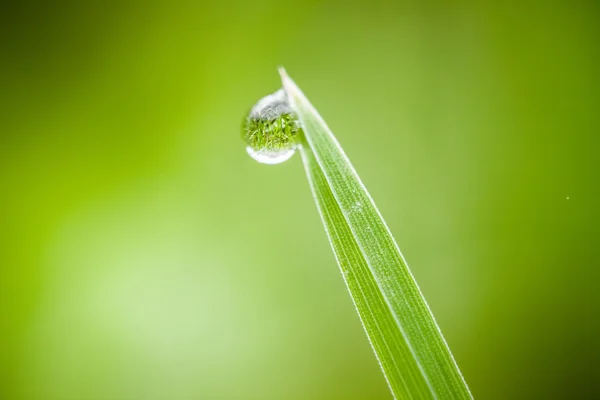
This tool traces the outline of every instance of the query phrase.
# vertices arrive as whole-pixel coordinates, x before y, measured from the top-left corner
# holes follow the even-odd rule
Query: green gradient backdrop
[[[242,117],[257,99],[279,87],[276,66],[284,65],[336,133],[390,225],[475,395],[479,399],[588,398],[600,395],[599,245],[599,9],[594,1],[499,2],[483,6],[476,0],[427,2],[170,2],[158,3],[14,2],[0,7],[0,399],[384,399],[390,396],[337,269],[297,157],[279,166],[262,166],[247,157],[239,134]]]

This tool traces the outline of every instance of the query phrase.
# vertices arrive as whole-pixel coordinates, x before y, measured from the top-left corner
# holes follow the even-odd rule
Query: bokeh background
[[[372,194],[406,256],[476,399],[592,398],[600,395],[599,247],[600,15],[596,1],[298,1],[260,1],[78,2],[2,2],[0,20],[0,399],[386,399],[391,397],[348,296],[311,197],[299,156],[277,166],[260,165],[246,155],[240,136],[241,120],[255,101],[280,87],[276,67],[283,64],[330,125]]]

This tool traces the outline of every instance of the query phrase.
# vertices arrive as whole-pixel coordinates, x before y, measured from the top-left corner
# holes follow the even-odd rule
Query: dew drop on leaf
[[[258,101],[244,121],[242,129],[242,134],[248,154],[256,161],[267,164],[276,164],[288,160],[295,152],[297,145],[296,136],[300,128],[299,122],[287,100],[284,90],[280,89],[276,92],[265,97]]]

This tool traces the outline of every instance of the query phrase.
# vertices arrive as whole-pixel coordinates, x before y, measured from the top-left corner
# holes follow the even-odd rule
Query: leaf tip
[[[283,82],[285,79],[289,79],[289,77],[284,67],[283,66],[279,66],[278,69],[278,71]]]
[[[298,91],[297,87],[293,81],[289,76],[283,66],[279,66],[278,69],[281,79],[283,88],[292,106],[295,107],[294,96]]]

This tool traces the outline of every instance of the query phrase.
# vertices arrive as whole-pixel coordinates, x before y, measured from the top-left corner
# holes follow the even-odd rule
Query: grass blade
[[[468,399],[472,397],[434,318],[385,222],[344,152],[322,118],[297,86],[281,67],[280,74],[288,99],[299,119],[303,130],[300,149],[310,185],[332,247],[350,293],[371,344],[393,394],[397,398],[419,398]]]

